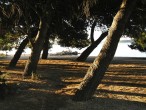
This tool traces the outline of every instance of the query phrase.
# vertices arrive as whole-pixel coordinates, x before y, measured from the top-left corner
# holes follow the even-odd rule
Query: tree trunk
[[[91,43],[94,43],[94,30],[97,22],[95,21],[97,20],[95,20],[92,25],[91,28],[90,39],[91,37]]]
[[[120,8],[113,20],[113,22],[109,30],[106,41],[103,46],[103,47],[100,52],[97,58],[95,59],[93,63],[89,68],[86,75],[85,76],[79,87],[75,93],[73,99],[77,101],[82,101],[90,99],[94,93],[96,89],[101,82],[108,67],[114,56],[119,41],[123,31],[132,11],[135,7],[137,0],[123,0]]]
[[[43,48],[42,59],[47,59],[48,57],[49,44],[48,37],[46,37]]]
[[[24,49],[28,43],[29,42],[28,38],[25,38],[21,43],[15,54],[12,59],[10,63],[9,62],[9,66],[10,68],[15,67],[21,55],[24,50]]]
[[[79,61],[85,61],[87,58],[91,53],[100,43],[103,39],[107,36],[108,32],[103,32],[105,33],[101,33],[103,34],[93,43],[86,49],[82,52],[80,56],[75,60]]]
[[[45,19],[41,19],[43,20],[40,20],[40,23],[39,28],[40,28],[35,39],[34,44],[32,48],[32,51],[30,56],[26,64],[23,75],[25,76],[29,76],[33,74],[31,73],[36,73],[38,61],[39,61],[40,55],[44,42],[45,38],[47,35],[47,24]]]

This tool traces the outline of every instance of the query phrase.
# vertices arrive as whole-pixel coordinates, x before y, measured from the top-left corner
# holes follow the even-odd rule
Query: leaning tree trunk
[[[24,49],[28,43],[29,42],[28,38],[25,38],[21,43],[15,54],[12,59],[10,63],[9,62],[9,66],[10,68],[15,67],[21,55],[24,50]]]
[[[84,50],[81,54],[76,60],[79,61],[85,61],[87,58],[91,53],[100,43],[107,35],[108,32],[106,32],[102,33],[102,34],[95,42],[94,40],[94,44],[93,42],[89,47],[86,47],[88,48]]]
[[[40,56],[41,51],[44,43],[45,38],[47,35],[47,24],[45,20],[46,19],[42,19],[41,21],[40,19],[40,23],[38,32],[33,45],[31,54],[26,64],[23,75],[25,76],[29,76],[33,74],[31,73],[36,73],[37,66]]]
[[[114,56],[119,41],[128,19],[129,19],[130,15],[132,11],[135,7],[137,0],[123,0],[120,8],[113,20],[113,22],[109,30],[106,41],[103,46],[103,47],[98,56],[94,61],[92,65],[89,68],[86,75],[85,76],[79,87],[75,93],[74,97],[73,99],[77,101],[82,101],[90,99],[94,93],[96,89],[101,82],[108,67]]]
[[[43,48],[42,59],[47,59],[48,57],[49,44],[49,43],[48,39],[49,41],[48,37],[46,37]]]

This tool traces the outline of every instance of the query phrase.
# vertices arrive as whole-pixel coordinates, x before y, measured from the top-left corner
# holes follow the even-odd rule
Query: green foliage
[[[134,38],[134,40],[131,45],[128,46],[132,49],[137,49],[142,52],[146,52],[146,32],[142,32],[139,36],[139,37]]]
[[[29,34],[31,30],[30,28],[35,28],[37,31],[40,18],[46,19],[46,23],[50,24],[49,26],[51,34],[56,34],[59,36],[58,39],[60,45],[70,47],[74,47],[81,48],[86,46],[90,43],[89,42],[87,38],[87,30],[86,30],[88,25],[87,21],[91,21],[86,19],[83,13],[83,7],[84,9],[84,13],[89,14],[88,12],[90,12],[90,18],[88,19],[94,20],[96,19],[98,25],[107,25],[108,28],[111,25],[113,18],[119,7],[122,1],[123,0],[98,0],[96,4],[95,5],[96,0],[61,0],[63,1],[57,0],[37,0],[33,1],[27,0],[8,0],[4,1],[1,1],[0,5],[1,5],[0,9],[4,9],[5,10],[0,10],[0,19],[2,19],[4,27],[8,27],[12,28],[7,30],[7,33],[14,28],[16,27],[14,26],[21,27],[19,26],[24,27],[20,29],[29,36]],[[134,37],[138,37],[137,31],[138,32],[142,32],[145,27],[146,21],[145,4],[144,0],[137,2],[137,8],[135,8],[134,12],[131,17],[129,22],[128,23],[124,34]],[[19,38],[15,39],[13,34],[13,38],[8,34],[5,34],[5,37],[0,36],[0,43],[1,49],[10,49],[15,46],[17,41],[18,43],[18,39]],[[8,2],[8,4],[6,5],[2,4],[2,2]],[[51,21],[51,23],[48,22]],[[13,40],[14,37],[15,40]]]
[[[20,35],[19,33],[13,33],[7,32],[5,35],[0,37],[0,49],[3,50],[10,50],[15,47],[19,44],[19,39],[17,39],[21,36]]]
[[[146,33],[142,32],[144,33],[142,33],[140,38],[138,38],[136,42],[143,48],[146,48]]]
[[[19,5],[17,5],[11,1],[9,3],[9,0],[4,1],[6,0],[0,2],[0,50],[10,50],[15,47],[16,47],[20,40],[19,37],[20,39],[21,34],[17,31],[15,29],[16,24],[18,24],[20,12],[20,10],[18,6]]]
[[[89,45],[88,34],[87,35],[87,30],[86,30],[88,25],[87,24],[86,20],[85,20],[81,18],[80,19],[74,18],[67,22],[68,21],[64,22],[64,23],[63,27],[59,34],[58,41],[59,39],[58,43],[62,46],[67,47],[71,47],[82,48]]]

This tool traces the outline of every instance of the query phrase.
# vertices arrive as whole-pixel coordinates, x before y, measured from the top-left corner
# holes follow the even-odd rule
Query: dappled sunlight
[[[39,108],[38,110],[43,107],[46,108],[51,107],[55,109],[61,108],[64,110],[64,106],[68,107],[73,105],[74,106],[77,104],[78,107],[95,109],[101,106],[96,106],[97,103],[102,103],[100,104],[105,105],[101,102],[104,101],[109,105],[111,105],[111,101],[118,101],[124,105],[128,106],[127,103],[133,104],[138,103],[146,103],[146,72],[145,74],[146,68],[145,61],[140,61],[136,60],[136,61],[133,60],[129,62],[119,59],[113,60],[112,64],[109,67],[101,83],[95,92],[94,99],[84,102],[80,103],[74,102],[70,99],[74,94],[75,91],[78,87],[91,63],[87,62],[77,62],[74,60],[64,60],[66,59],[57,60],[50,59],[48,60],[40,60],[38,66],[38,79],[34,80],[29,77],[23,78],[22,75],[26,60],[19,60],[16,68],[10,69],[7,68],[9,61],[0,61],[1,68],[0,68],[2,72],[6,74],[6,79],[7,84],[12,84],[16,85],[16,95],[10,96],[6,98],[5,102],[10,103],[9,100],[10,99],[13,101],[9,105],[10,109],[13,105],[20,107],[24,107],[27,103],[34,105],[27,107],[33,109]],[[0,102],[0,106],[6,106],[5,104]],[[90,105],[88,106],[85,105],[90,103]],[[55,97],[58,100],[54,100]],[[61,101],[64,100],[64,102]]]
[[[145,104],[146,100],[146,68],[145,61],[142,62],[144,63],[139,62],[139,63],[136,61],[131,62],[133,63],[129,62],[125,62],[117,64],[119,62],[111,64],[105,76],[96,93],[96,96],[99,97],[109,98],[120,99],[132,101],[144,102]],[[124,64],[125,63],[127,64]]]

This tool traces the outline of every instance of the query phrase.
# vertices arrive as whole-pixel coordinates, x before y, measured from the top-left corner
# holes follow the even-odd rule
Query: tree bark
[[[48,57],[49,44],[49,43],[48,39],[49,41],[48,37],[46,37],[43,48],[42,59],[47,59]]]
[[[33,45],[31,54],[26,64],[23,75],[25,76],[29,76],[33,74],[31,73],[36,73],[38,61],[39,61],[41,51],[44,43],[45,37],[47,37],[47,31],[48,27],[47,29],[47,24],[45,19],[41,19],[43,20],[40,20],[40,23],[38,32]]]
[[[105,33],[102,33],[100,37],[93,43],[88,47],[86,47],[88,48],[84,50],[81,54],[76,60],[79,61],[85,61],[87,58],[91,53],[100,43],[103,39],[107,36],[108,32],[103,32]]]
[[[10,69],[11,68],[15,67],[18,61],[21,56],[22,52],[24,51],[24,49],[28,43],[29,42],[28,38],[25,38],[21,43],[15,54],[12,59],[10,63],[9,64]]]
[[[98,56],[94,61],[93,63],[89,68],[86,75],[85,76],[79,87],[75,93],[73,99],[77,101],[84,101],[90,99],[93,95],[96,89],[101,82],[109,65],[113,58],[119,41],[126,24],[129,18],[132,11],[135,7],[138,0],[123,0],[119,10],[115,16],[113,20],[112,24],[109,30],[106,41],[103,46],[103,47],[100,52]]]

